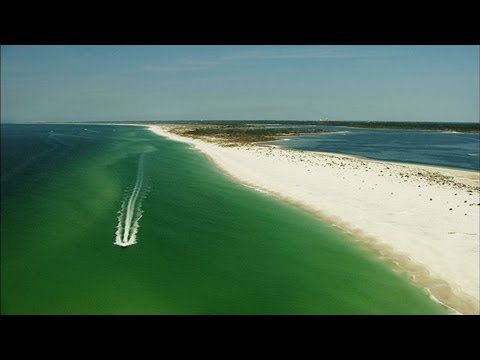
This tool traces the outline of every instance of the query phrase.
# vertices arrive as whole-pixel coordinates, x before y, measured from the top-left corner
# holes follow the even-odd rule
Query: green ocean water
[[[210,163],[207,158],[185,145],[162,138],[141,127],[77,125],[1,125],[1,314],[439,314],[447,312],[407,281],[343,235],[304,211],[231,181]],[[135,193],[139,193],[131,223],[137,220],[136,244],[125,248],[114,245],[119,222],[124,227],[127,218],[125,212]]]

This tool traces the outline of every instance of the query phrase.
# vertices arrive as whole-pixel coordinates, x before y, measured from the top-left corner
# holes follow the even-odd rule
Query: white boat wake
[[[123,247],[131,246],[137,243],[137,239],[136,237],[139,226],[139,220],[141,219],[143,212],[141,208],[142,194],[142,190],[144,179],[144,158],[145,152],[140,157],[138,165],[137,176],[135,185],[131,193],[129,199],[125,198],[118,213],[119,213],[115,240],[114,244]]]

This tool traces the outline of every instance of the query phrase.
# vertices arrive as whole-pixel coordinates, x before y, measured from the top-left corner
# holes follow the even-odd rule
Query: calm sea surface
[[[159,137],[142,127],[73,125],[1,125],[1,314],[432,314],[446,312],[423,293],[342,234],[302,210],[230,181],[203,156],[185,145]],[[126,248],[115,244],[135,243]]]
[[[340,153],[365,157],[379,160],[423,164],[473,170],[480,170],[480,134],[454,133],[431,131],[364,129],[331,126],[319,126],[322,128],[336,132],[329,134],[313,134],[291,137],[287,140],[273,142],[287,148],[301,150]]]

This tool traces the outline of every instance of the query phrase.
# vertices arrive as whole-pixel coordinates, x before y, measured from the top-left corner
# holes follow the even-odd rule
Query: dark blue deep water
[[[431,131],[360,129],[341,127],[329,127],[330,130],[339,131],[331,134],[313,134],[290,137],[288,141],[282,140],[275,142],[286,148],[300,150],[339,153],[359,156],[381,160],[432,165],[474,170],[480,170],[480,134],[454,133]]]

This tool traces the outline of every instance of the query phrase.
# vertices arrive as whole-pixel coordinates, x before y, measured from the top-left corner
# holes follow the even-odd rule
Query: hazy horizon
[[[1,46],[1,123],[10,123],[168,121],[224,120],[269,121],[309,121],[314,120],[353,121],[462,122],[479,123],[479,46],[271,46],[183,46]]]
[[[198,122],[202,121],[209,122],[238,121],[263,122],[267,121],[278,122],[286,122],[297,121],[299,122],[314,121],[357,122],[362,123],[366,122],[379,123],[383,122],[390,123],[442,123],[463,124],[461,123],[475,124],[480,123],[480,120],[474,121],[426,121],[404,120],[392,120],[388,121],[376,120],[350,120],[330,119],[326,120],[308,119],[297,119],[293,120],[281,119],[247,119],[249,120],[241,119],[218,120],[206,119],[183,119],[179,120],[130,120],[114,121],[116,120],[108,121],[90,121],[86,120],[82,121],[35,121],[13,122],[4,121],[0,122],[0,125],[23,124],[82,124],[86,123],[95,124],[120,123],[127,123],[150,122],[154,123],[159,122],[163,122],[167,123],[172,122]]]

